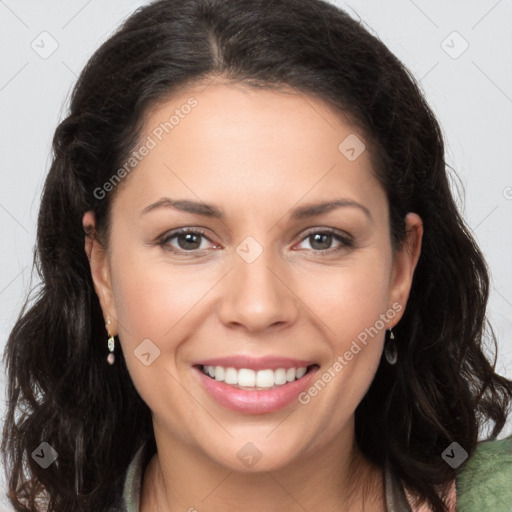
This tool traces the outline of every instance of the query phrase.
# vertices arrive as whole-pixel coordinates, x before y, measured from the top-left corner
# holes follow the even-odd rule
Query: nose
[[[254,261],[250,262],[237,254],[233,255],[233,267],[224,280],[222,294],[223,299],[219,309],[219,315],[222,322],[232,327],[242,328],[251,333],[262,332],[271,327],[290,325],[296,321],[299,313],[298,308],[299,301],[293,290],[293,283],[285,263],[273,256],[270,249],[262,252]]]

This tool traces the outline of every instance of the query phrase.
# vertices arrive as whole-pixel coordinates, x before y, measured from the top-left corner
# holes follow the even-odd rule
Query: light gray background
[[[426,97],[439,119],[445,135],[448,162],[461,177],[465,191],[458,203],[486,257],[492,273],[492,284],[489,315],[500,343],[497,370],[512,379],[512,280],[511,263],[512,241],[512,0],[386,0],[350,0],[334,2],[359,19],[401,59],[421,82]],[[50,164],[50,145],[54,130],[66,111],[69,93],[80,71],[94,51],[123,19],[144,2],[133,0],[18,0],[0,0],[0,228],[1,238],[0,269],[0,347],[2,351],[29,286],[38,207],[43,183]],[[4,413],[5,376],[0,366],[1,418]],[[41,53],[51,50],[53,43],[59,46],[48,58],[42,58],[33,48]],[[0,511],[11,510],[5,502],[0,502]],[[500,437],[512,431],[512,421],[506,430]]]

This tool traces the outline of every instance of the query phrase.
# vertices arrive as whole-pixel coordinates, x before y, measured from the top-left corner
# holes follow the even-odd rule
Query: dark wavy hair
[[[381,363],[368,393],[356,409],[356,441],[366,457],[382,468],[386,459],[397,476],[437,512],[445,511],[445,491],[457,473],[439,456],[455,440],[471,455],[484,427],[491,425],[488,438],[495,439],[506,422],[512,398],[512,382],[497,374],[485,354],[487,340],[496,345],[495,335],[485,319],[490,277],[482,255],[458,211],[450,190],[441,129],[413,76],[377,37],[337,7],[322,0],[160,0],[138,9],[91,57],[73,89],[68,116],[57,127],[53,141],[53,160],[44,187],[40,208],[34,264],[42,282],[28,297],[7,342],[4,357],[8,378],[8,407],[1,448],[8,479],[8,496],[17,511],[72,511],[112,511],[120,503],[125,472],[137,449],[146,441],[156,450],[150,409],[138,395],[120,353],[114,366],[107,365],[106,329],[84,248],[83,213],[92,209],[96,215],[98,240],[108,246],[109,212],[113,192],[99,200],[93,192],[109,180],[137,145],[146,112],[178,89],[216,79],[263,89],[290,88],[321,100],[360,129],[370,150],[373,172],[385,190],[389,204],[391,241],[394,251],[405,242],[405,214],[415,211],[423,220],[424,232],[421,252],[404,316],[395,328],[399,361],[394,367]],[[42,441],[50,444],[58,452],[58,459],[45,470],[30,456]]]

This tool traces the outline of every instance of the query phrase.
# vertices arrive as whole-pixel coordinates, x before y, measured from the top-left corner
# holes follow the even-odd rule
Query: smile
[[[266,390],[273,389],[302,378],[307,372],[309,367],[290,368],[264,369],[256,371],[251,369],[245,368],[238,369],[231,367],[203,365],[201,367],[204,374],[215,380],[232,386],[239,389],[258,390]]]
[[[256,370],[244,368],[236,369],[230,366],[206,365],[193,365],[194,374],[197,376],[200,387],[220,406],[244,414],[266,414],[278,411],[294,403],[299,406],[297,399],[300,394],[311,385],[319,368],[318,364],[296,367],[279,367],[274,369],[264,368]]]

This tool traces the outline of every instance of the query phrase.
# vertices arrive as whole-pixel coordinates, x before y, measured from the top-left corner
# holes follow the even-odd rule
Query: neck
[[[141,493],[140,512],[175,512],[180,511],[197,512],[201,510],[231,512],[242,510],[246,512],[259,512],[263,510],[270,512],[282,511],[327,510],[331,512],[354,512],[364,510],[370,512],[382,512],[386,511],[382,471],[364,458],[354,442],[353,431],[348,444],[337,439],[304,457],[299,458],[282,468],[270,471],[239,472],[217,463],[203,453],[181,442],[160,442],[155,430],[158,451],[151,460],[145,472]]]

